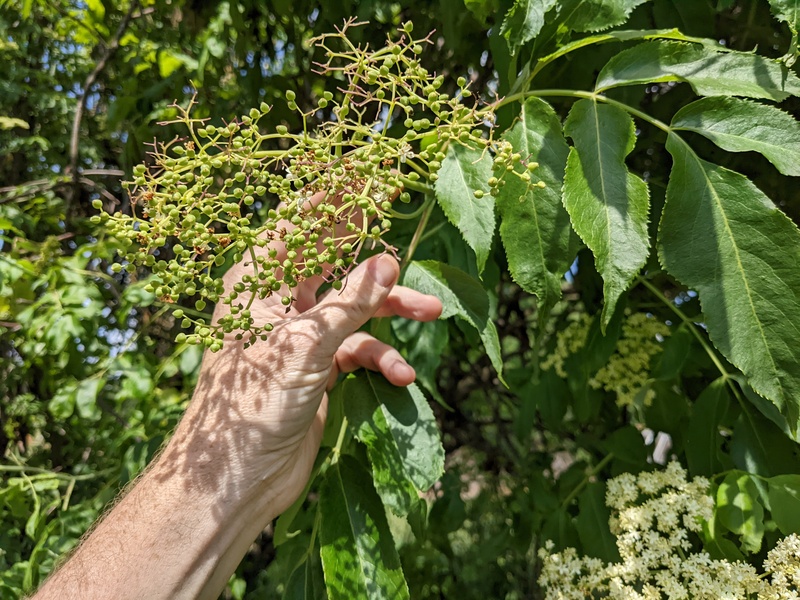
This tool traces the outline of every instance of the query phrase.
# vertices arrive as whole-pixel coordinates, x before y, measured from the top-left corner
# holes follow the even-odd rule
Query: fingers
[[[380,255],[369,259],[360,265],[349,275],[347,285],[340,294],[331,294],[322,299],[316,306],[305,312],[301,318],[310,319],[318,332],[319,350],[332,357],[346,338],[356,331],[384,305],[399,275],[399,266],[396,260],[387,255]]]
[[[441,301],[437,298],[403,286],[395,286],[389,295],[386,301],[376,313],[374,317],[383,317],[396,316],[425,322],[435,320],[441,315],[443,308]]]
[[[443,308],[441,301],[437,298],[403,286],[395,286],[392,290],[384,303],[373,316],[378,317],[388,317],[395,316],[425,322],[435,320],[441,315]],[[318,302],[330,296],[337,296],[340,292],[330,289],[317,300]]]
[[[348,373],[363,367],[373,371],[379,372],[395,386],[407,386],[415,380],[415,372],[395,348],[377,340],[365,332],[357,332],[346,339],[334,356],[335,365],[328,382],[329,389],[335,383],[339,373]]]

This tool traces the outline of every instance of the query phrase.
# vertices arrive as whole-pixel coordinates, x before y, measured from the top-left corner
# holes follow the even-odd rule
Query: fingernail
[[[404,362],[399,361],[394,364],[392,368],[393,374],[397,377],[401,379],[405,379],[409,377],[415,378],[415,372],[411,366]]]
[[[391,257],[387,255],[381,255],[370,262],[369,269],[376,282],[383,287],[390,287],[396,281],[398,274],[398,269],[396,261]]]

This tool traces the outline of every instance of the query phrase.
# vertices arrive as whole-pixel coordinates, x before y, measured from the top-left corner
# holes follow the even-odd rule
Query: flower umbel
[[[713,515],[714,502],[709,493],[710,482],[701,476],[687,482],[686,473],[679,463],[671,462],[664,471],[644,472],[637,477],[625,473],[608,481],[606,503],[612,509],[611,530],[616,536],[621,563],[605,563],[595,558],[579,556],[573,547],[555,553],[553,543],[548,541],[539,551],[542,567],[539,583],[548,600],[576,600],[585,598],[741,600],[752,598],[763,600],[797,599],[800,585],[800,536],[791,535],[781,540],[768,555],[763,567],[771,579],[761,576],[752,565],[739,561],[716,560],[700,549],[698,534]]]

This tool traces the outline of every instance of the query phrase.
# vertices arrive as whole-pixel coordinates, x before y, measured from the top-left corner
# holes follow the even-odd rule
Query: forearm
[[[63,567],[45,583],[33,600],[151,599],[217,598],[228,579],[254,539],[272,517],[266,490],[257,482],[250,484],[234,478],[224,460],[214,460],[213,448],[200,449],[177,434],[163,454],[130,491],[98,525]]]

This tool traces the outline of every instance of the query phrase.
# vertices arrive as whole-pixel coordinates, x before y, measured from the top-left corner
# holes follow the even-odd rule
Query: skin
[[[421,321],[435,320],[443,310],[439,299],[396,285],[400,267],[393,257],[384,254],[367,260],[351,272],[342,291],[316,297],[323,278],[310,278],[293,290],[296,299],[288,313],[276,296],[252,303],[251,312],[257,322],[271,322],[276,326],[268,338],[245,350],[241,342],[227,339],[221,352],[205,354],[197,387],[184,416],[166,448],[134,486],[98,524],[69,559],[34,596],[35,600],[151,599],[217,598],[253,541],[273,519],[292,504],[304,490],[321,442],[327,411],[327,392],[341,374],[364,368],[380,372],[394,385],[406,386],[415,380],[415,372],[395,349],[358,330],[372,317],[398,316]],[[226,277],[226,285],[232,285],[248,267],[245,263],[233,267]],[[226,307],[219,305],[216,316],[220,316]]]

